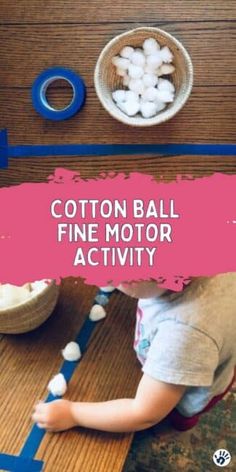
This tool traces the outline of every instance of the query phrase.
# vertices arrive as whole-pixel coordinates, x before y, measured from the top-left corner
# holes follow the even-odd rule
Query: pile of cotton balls
[[[135,116],[139,111],[144,118],[149,118],[154,116],[165,108],[167,104],[173,102],[175,90],[173,83],[166,79],[160,78],[162,76],[173,74],[175,67],[171,63],[173,60],[173,54],[167,46],[161,48],[157,41],[153,38],[149,38],[144,41],[142,48],[134,48],[130,46],[126,46],[120,51],[120,55],[113,57],[112,62],[116,69],[116,73],[123,78],[123,85],[129,90],[117,90],[112,93],[112,97],[116,104],[123,112],[129,116]]]
[[[31,299],[40,293],[46,288],[48,284],[48,280],[39,280],[41,281],[36,281],[32,283],[27,283],[22,286],[17,286],[10,284],[6,284],[0,285],[0,310],[7,309],[25,302]]]

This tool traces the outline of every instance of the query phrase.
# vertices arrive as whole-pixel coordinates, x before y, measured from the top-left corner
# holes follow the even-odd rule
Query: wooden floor
[[[91,307],[96,288],[86,286],[80,281],[68,279],[63,282],[57,307],[51,318],[41,328],[30,334],[14,336],[5,336],[0,343],[1,362],[0,405],[1,428],[0,433],[0,452],[18,455],[30,431],[32,409],[35,402],[46,397],[46,387],[50,378],[58,372],[62,362],[61,349],[70,341],[74,339]],[[65,398],[83,401],[100,401],[134,395],[140,375],[140,370],[132,348],[131,340],[133,335],[135,316],[135,303],[124,295],[115,293],[107,306],[107,318],[97,324],[88,347],[71,380]],[[133,435],[118,434],[115,435],[84,430],[74,430],[60,434],[46,434],[36,455],[38,459],[45,461],[45,472],[77,471],[82,472],[97,472],[110,471],[118,472],[122,469]]]
[[[101,143],[235,143],[236,129],[235,107],[236,101],[236,2],[232,0],[168,0],[131,1],[63,0],[1,0],[0,49],[0,128],[7,127],[11,144]],[[96,96],[93,84],[93,71],[100,51],[111,38],[120,33],[144,24],[158,26],[175,35],[186,47],[191,55],[194,67],[194,85],[192,95],[183,110],[172,120],[159,126],[148,129],[127,128],[110,117],[101,106]],[[44,397],[48,380],[57,370],[61,361],[60,348],[76,334],[89,307],[94,294],[94,288],[74,285],[72,279],[63,282],[59,306],[53,318],[43,327],[31,335],[4,337],[0,344],[1,354],[1,408],[0,452],[19,453],[30,427],[30,414],[35,400]],[[131,348],[133,324],[130,318],[136,307],[121,295],[111,302],[109,318],[97,327],[87,353],[72,380],[68,394],[69,398],[91,399],[98,400],[133,393],[140,374]],[[201,176],[217,172],[236,173],[236,157],[216,156],[124,156],[26,159],[10,160],[8,169],[0,171],[0,185],[11,185],[27,181],[43,181],[58,166],[80,171],[82,177],[96,177],[101,172],[112,170],[125,172],[138,171],[169,180],[179,174]],[[132,436],[117,436],[77,431],[55,436],[46,435],[36,456],[46,461],[46,472],[55,472],[121,472]],[[72,68],[83,76],[87,87],[87,99],[85,108],[72,119],[59,123],[44,121],[32,108],[30,93],[32,83],[41,70],[55,65],[60,65]],[[60,105],[68,100],[71,92],[60,83],[50,91],[51,102]]]

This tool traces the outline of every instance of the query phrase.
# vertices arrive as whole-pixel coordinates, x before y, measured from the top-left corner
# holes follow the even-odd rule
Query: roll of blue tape
[[[85,101],[86,91],[85,85],[81,77],[71,70],[63,67],[55,67],[43,71],[35,80],[32,87],[32,100],[35,110],[42,116],[47,119],[58,121],[64,120],[69,118],[76,114],[83,106]],[[59,79],[64,79],[72,87],[73,95],[71,102],[63,109],[55,109],[48,103],[46,95],[49,85]]]

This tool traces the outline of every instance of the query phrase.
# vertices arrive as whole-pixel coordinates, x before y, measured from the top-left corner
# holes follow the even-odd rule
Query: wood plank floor
[[[236,129],[235,107],[236,101],[236,4],[235,0],[168,0],[164,2],[160,0],[129,0],[80,1],[68,0],[1,0],[0,43],[0,128],[7,127],[11,144],[108,143],[235,143]],[[96,96],[93,83],[93,72],[100,51],[111,38],[120,33],[144,24],[163,28],[181,40],[191,55],[194,67],[194,87],[188,103],[175,118],[159,126],[146,129],[128,128],[111,118],[101,106]],[[63,282],[59,305],[53,317],[35,333],[17,337],[4,337],[0,344],[1,354],[1,410],[0,451],[18,454],[30,426],[30,414],[35,400],[44,396],[48,380],[61,363],[60,349],[78,330],[95,292],[95,288],[75,285],[72,279]],[[67,395],[73,398],[97,400],[115,396],[132,394],[140,374],[131,347],[132,339],[134,303],[121,296],[112,301],[105,324],[97,327],[91,341],[89,349],[74,376]],[[10,159],[8,169],[0,170],[0,186],[18,184],[26,181],[41,182],[59,166],[80,172],[83,178],[93,178],[106,171],[125,172],[139,171],[166,180],[173,180],[178,175],[191,175],[198,177],[219,172],[236,173],[236,156],[157,156],[153,155],[133,156],[119,156]],[[85,431],[76,431],[58,435],[46,435],[36,457],[46,460],[46,472],[102,472],[121,472],[131,439],[130,435],[115,436]],[[44,68],[61,65],[72,68],[83,76],[87,87],[87,100],[84,109],[72,119],[57,123],[44,120],[33,110],[30,93],[33,80]],[[50,91],[50,101],[59,106],[68,102],[71,91],[58,82]],[[111,367],[116,360],[116,371]],[[122,354],[118,343],[122,341]]]
[[[62,284],[59,302],[51,319],[35,332],[19,336],[5,336],[0,343],[1,355],[0,413],[2,427],[0,433],[0,452],[18,455],[30,430],[32,409],[35,402],[46,397],[46,387],[51,377],[57,373],[62,362],[61,350],[67,342],[74,339],[91,307],[96,288],[83,285],[81,281],[66,279]],[[140,375],[140,370],[132,348],[132,341],[134,326],[135,302],[116,292],[112,297],[107,308],[107,318],[96,326],[87,350],[73,376],[65,397],[72,400],[89,401],[98,401],[134,395]],[[83,430],[74,430],[61,434],[46,434],[36,456],[45,462],[45,471],[50,472],[72,471],[91,472],[100,472],[111,470],[118,472],[122,469],[133,435],[115,435]]]

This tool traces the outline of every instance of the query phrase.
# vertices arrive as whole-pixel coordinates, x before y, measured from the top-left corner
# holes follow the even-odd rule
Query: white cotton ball
[[[163,64],[159,67],[158,72],[158,74],[159,76],[172,74],[175,70],[175,67],[171,64]]]
[[[73,341],[71,342],[69,342],[62,351],[62,354],[65,360],[70,361],[78,361],[81,357],[81,352],[79,344]]]
[[[140,95],[142,94],[145,88],[143,83],[142,79],[131,79],[129,83],[129,89],[139,94]]]
[[[98,321],[106,317],[106,312],[102,305],[95,304],[91,309],[89,316],[90,320],[96,322],[94,321]]]
[[[110,285],[109,286],[101,287],[100,286],[100,290],[107,293],[111,293],[111,292],[115,291],[115,287],[114,287]]]
[[[166,103],[162,102],[158,100],[155,100],[156,109],[157,113],[161,111],[165,108],[166,108]]]
[[[125,103],[126,102],[117,102],[116,104],[119,109],[123,112],[125,113],[125,105],[124,107]]]
[[[156,84],[157,86],[158,80],[158,79],[156,75],[155,74],[151,74],[145,73],[142,78],[144,86],[147,87],[155,87]]]
[[[146,74],[157,75],[157,71],[158,69],[156,67],[152,67],[148,65],[145,65],[144,70],[144,74]]]
[[[157,89],[154,87],[150,87],[146,89],[145,89],[142,95],[143,102],[144,101],[154,101],[158,98]]]
[[[32,291],[31,293],[33,296],[33,292],[38,293],[42,292],[48,285],[45,280],[40,280],[42,281],[36,281],[32,283],[31,282],[31,287]]]
[[[148,56],[147,59],[147,66],[154,69],[160,67],[163,61],[163,60],[161,56],[159,51],[155,53]]]
[[[66,392],[67,388],[67,384],[63,374],[59,373],[60,374],[55,375],[50,381],[47,388],[48,388],[49,392],[54,396],[63,396]]]
[[[127,75],[125,70],[123,69],[117,68],[116,70],[116,74],[121,77],[126,77],[126,75]]]
[[[125,46],[120,52],[120,56],[124,58],[130,59],[130,58],[134,51],[134,48],[129,46]]]
[[[130,100],[129,100],[124,103],[124,112],[129,116],[134,116],[139,112],[140,108],[140,104],[138,101]]]
[[[157,108],[155,103],[153,102],[142,102],[140,105],[140,109],[141,113],[144,118],[149,118],[157,114]]]
[[[117,68],[118,66],[118,62],[120,58],[119,56],[114,56],[112,59],[112,64],[116,66]]]
[[[161,90],[158,89],[157,92],[157,99],[162,102],[166,103],[173,102],[174,100],[174,94],[170,92],[171,91],[165,89]]]
[[[130,63],[129,59],[123,58],[119,57],[121,58],[116,59],[116,64],[115,64],[118,69],[120,69],[127,70],[130,64]]]
[[[145,54],[144,56],[143,52],[138,52],[140,51],[135,50],[132,54],[130,58],[131,62],[135,65],[142,67],[144,67],[146,59],[145,58]]]
[[[160,77],[158,84],[158,89],[161,90],[167,90],[173,93],[175,92],[175,88],[173,84],[173,83],[166,79],[161,79]]]
[[[126,73],[123,77],[123,84],[126,88],[127,87],[129,86],[130,78]]]
[[[137,101],[139,100],[139,96],[137,92],[136,94],[135,92],[131,90],[127,90],[125,93],[125,101]]]
[[[3,308],[12,306],[17,305],[26,301],[30,299],[31,295],[31,293],[27,288],[16,286],[9,284],[4,284],[0,286],[0,295],[2,302],[2,304],[1,304]]]
[[[144,53],[147,55],[153,54],[154,53],[160,49],[160,47],[157,41],[153,38],[148,38],[144,41],[143,45]]]
[[[112,93],[112,96],[115,102],[124,102],[126,98],[126,94],[125,90],[117,90]]]
[[[168,63],[172,62],[173,58],[173,55],[169,48],[166,46],[162,48],[161,48],[160,52],[160,56],[161,56],[163,62]]]
[[[128,73],[130,77],[130,78],[134,79],[138,79],[142,77],[144,73],[144,71],[142,67],[131,64],[128,69]]]

